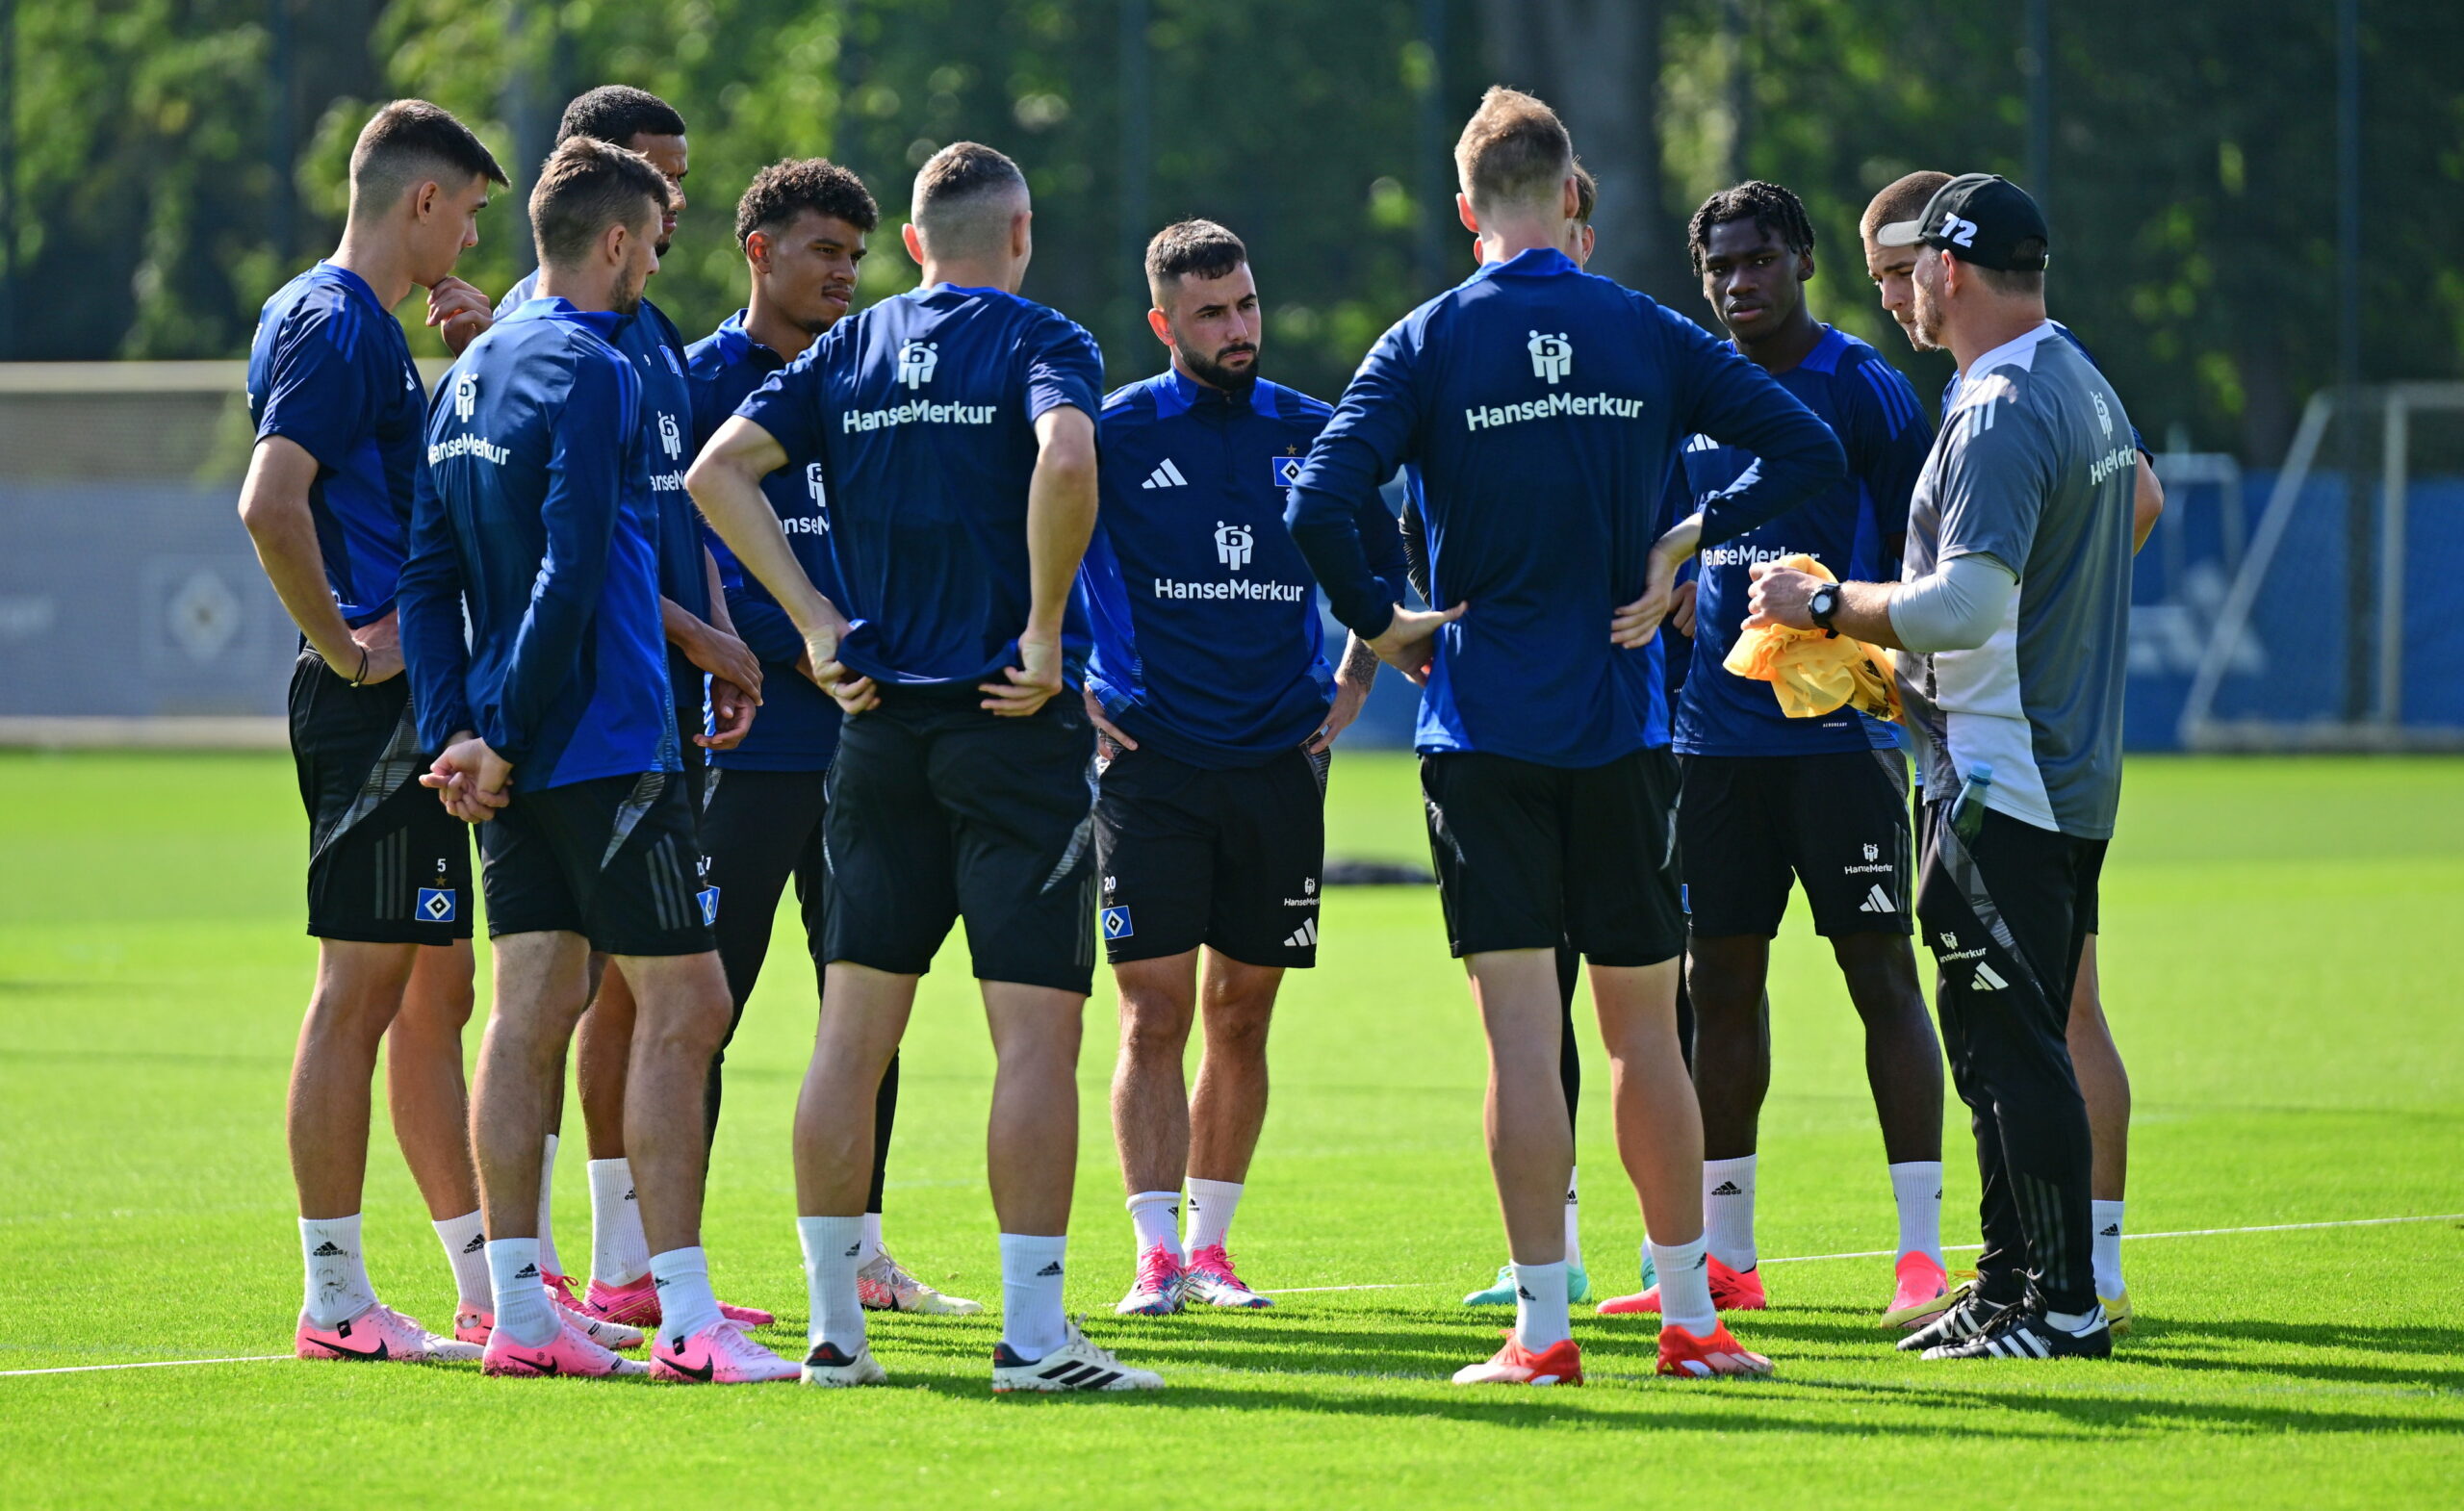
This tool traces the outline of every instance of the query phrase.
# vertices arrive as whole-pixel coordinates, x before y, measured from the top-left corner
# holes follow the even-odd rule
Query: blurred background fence
[[[1256,0],[1236,8],[1171,0],[0,0],[0,718],[268,715],[278,711],[293,639],[231,511],[247,442],[237,366],[265,295],[332,243],[349,141],[373,101],[418,93],[463,113],[524,182],[490,210],[462,272],[496,293],[529,265],[520,196],[569,95],[604,81],[656,90],[691,123],[691,203],[654,293],[692,337],[742,302],[732,204],[754,168],[780,156],[829,153],[864,174],[895,225],[913,166],[950,140],[984,139],[1017,156],[1037,192],[1039,250],[1027,290],[1094,329],[1117,382],[1157,369],[1137,256],[1155,225],[1191,213],[1225,219],[1250,243],[1268,312],[1265,361],[1276,377],[1331,397],[1380,329],[1471,266],[1450,204],[1452,134],[1486,83],[1515,82],[1556,102],[1602,184],[1598,269],[1707,320],[1684,259],[1683,220],[1705,193],[1747,176],[1784,182],[1807,199],[1818,236],[1815,313],[1873,342],[1929,395],[1949,375],[1946,358],[1912,354],[1875,305],[1856,249],[1856,218],[1872,192],[1913,166],[2005,171],[2045,199],[2057,233],[2052,306],[2097,351],[2162,462],[2174,503],[2139,568],[2129,703],[2138,747],[2456,744],[2464,728],[2464,589],[2451,569],[2464,525],[2464,9],[2367,0]],[[867,299],[909,286],[914,269],[886,236],[863,268]],[[1363,733],[1400,739],[1409,699],[1389,688]],[[415,350],[443,355],[413,316]]]

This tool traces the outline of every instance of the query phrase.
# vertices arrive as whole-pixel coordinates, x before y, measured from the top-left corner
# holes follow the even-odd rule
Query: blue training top
[[[1880,581],[1897,577],[1899,542],[1906,533],[1910,497],[1932,444],[1932,430],[1908,381],[1869,345],[1828,325],[1803,362],[1774,377],[1828,425],[1845,449],[1849,474],[1839,483],[1780,516],[1703,554],[1691,674],[1678,710],[1675,747],[1680,754],[1729,756],[1784,756],[1897,748],[1897,730],[1844,708],[1820,719],[1786,718],[1769,684],[1732,674],[1723,665],[1747,617],[1751,566],[1802,552],[1814,556],[1840,580]],[[1730,488],[1756,463],[1753,452],[1699,435],[1689,439],[1681,457],[1690,493],[1698,499]]]
[[[1661,636],[1631,652],[1609,642],[1614,609],[1640,597],[1669,473],[1683,436],[1699,431],[1751,447],[1764,464],[1704,506],[1703,545],[1715,547],[1835,482],[1844,470],[1838,444],[1804,405],[1750,362],[1646,296],[1583,271],[1554,248],[1536,248],[1482,269],[1391,327],[1364,361],[1301,472],[1287,513],[1293,534],[1327,590],[1336,617],[1365,636],[1384,630],[1394,597],[1371,571],[1358,538],[1359,499],[1400,463],[1427,527],[1432,603],[1468,609],[1439,635],[1415,738],[1422,752],[1481,751],[1557,767],[1593,767],[1669,740]]]
[[[424,743],[438,749],[457,730],[472,728],[513,765],[516,790],[535,790],[611,776],[681,769],[658,606],[655,513],[643,456],[640,387],[633,365],[605,342],[619,317],[579,311],[559,297],[526,302],[475,341],[445,377],[430,417],[413,520],[412,552],[401,576],[401,635]]]
[[[880,682],[973,686],[1018,663],[1016,642],[1032,604],[1025,520],[1029,487],[1040,450],[1034,423],[1063,405],[1098,415],[1102,358],[1091,335],[1058,313],[1002,290],[943,285],[902,294],[842,320],[791,365],[769,378],[736,412],[779,440],[796,475],[818,460],[830,501],[829,550],[845,594],[834,602],[854,624],[839,649],[842,665]],[[1088,644],[1085,612],[1072,594],[1064,628],[1065,679],[1078,686]]]
[[[1287,490],[1332,408],[1318,399],[1260,378],[1238,394],[1212,388],[1173,369],[1112,394],[1098,419],[1103,456],[1100,514],[1079,578],[1094,639],[1087,681],[1119,729],[1149,750],[1211,769],[1260,764],[1301,744],[1317,730],[1329,708],[1333,675],[1324,653],[1314,578],[1282,522]],[[1386,548],[1379,565],[1392,591],[1401,591],[1401,539],[1373,492],[1363,496],[1362,534]]]
[[[774,597],[742,567],[726,544],[710,534],[707,545],[718,564],[731,616],[737,633],[764,663],[763,701],[752,729],[735,749],[710,753],[712,763],[722,769],[819,772],[827,769],[836,750],[841,716],[834,702],[795,666],[804,652],[803,639]],[[741,309],[688,350],[687,376],[693,414],[692,450],[697,453],[751,393],[787,364],[746,333]],[[830,522],[820,463],[777,470],[763,478],[762,487],[795,557],[816,587],[837,603],[842,595],[827,543]]]
[[[401,327],[366,282],[349,270],[322,260],[283,286],[265,304],[254,335],[246,377],[248,404],[258,441],[278,435],[303,448],[319,463],[308,499],[326,577],[342,618],[354,628],[379,619],[394,608],[397,581],[407,547],[412,492],[426,397]]]

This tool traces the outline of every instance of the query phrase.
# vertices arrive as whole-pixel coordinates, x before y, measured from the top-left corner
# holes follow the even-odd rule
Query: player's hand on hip
[[[1821,577],[1770,563],[1758,563],[1749,569],[1752,580],[1744,627],[1755,628],[1779,626],[1807,630],[1815,628],[1809,603],[1813,593],[1825,583]]]
[[[1059,636],[1029,630],[1018,637],[1019,666],[1003,669],[1004,682],[979,684],[979,690],[988,695],[981,706],[1000,717],[1024,717],[1033,715],[1064,688],[1063,662]]]
[[[1611,643],[1623,649],[1638,649],[1649,644],[1673,606],[1676,565],[1656,547],[1648,557],[1645,587],[1640,598],[1612,611]]]
[[[1367,642],[1381,660],[1401,672],[1416,684],[1425,684],[1440,629],[1461,618],[1469,604],[1458,604],[1450,610],[1411,610],[1398,605],[1386,629]]]
[[[1304,743],[1304,750],[1313,755],[1325,753],[1340,735],[1357,717],[1370,690],[1369,683],[1338,676],[1327,716],[1310,739]]]
[[[493,325],[493,306],[484,294],[467,281],[448,275],[429,288],[425,324],[437,327],[449,352],[458,357],[476,337]]]
[[[422,784],[437,791],[444,806],[451,815],[473,824],[487,822],[508,802],[511,766],[482,739],[464,730],[436,757],[429,771],[419,778]]]
[[[1136,740],[1125,733],[1109,720],[1102,704],[1091,687],[1082,687],[1082,695],[1086,710],[1100,738],[1118,750],[1134,751],[1139,748]],[[1115,753],[1111,749],[1098,752],[1108,758]]]
[[[734,749],[750,732],[758,702],[727,679],[713,676],[709,693],[713,721],[712,732],[695,734],[694,743],[709,750],[720,751]]]
[[[404,660],[399,642],[398,617],[390,611],[384,617],[351,631],[353,644],[361,654],[340,662],[328,663],[337,675],[365,686],[385,681],[404,672]]]
[[[705,623],[682,648],[689,660],[702,671],[732,683],[758,705],[762,677],[760,664],[748,646],[737,635]]]
[[[1692,580],[1676,585],[1672,592],[1666,624],[1689,639],[1696,634],[1696,618],[1699,582]]]

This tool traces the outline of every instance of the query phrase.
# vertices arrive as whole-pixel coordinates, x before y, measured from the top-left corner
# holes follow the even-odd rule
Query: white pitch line
[[[2297,1231],[2458,1220],[2464,1220],[2464,1214],[2449,1214],[2305,1222],[2144,1233],[2122,1234],[2123,1242],[2290,1231]],[[1759,1265],[1896,1257],[1896,1251],[1885,1250],[1759,1259]],[[1983,1244],[1944,1245],[1945,1252],[1981,1251]]]
[[[83,1372],[250,1362],[270,1362],[295,1358],[291,1354],[261,1356],[231,1356],[186,1360],[127,1362],[111,1364],[20,1370],[0,1370],[0,1377],[45,1375],[74,1372]]]
[[[2219,1236],[2464,1220],[2464,1213],[2273,1224],[2123,1235],[2125,1241]],[[0,1378],[127,1370],[289,1360],[294,1354],[257,1356],[237,1356],[170,1361],[149,1361],[25,1370],[0,1370]],[[1276,1295],[1420,1288],[1452,1283],[1425,1281],[1295,1288],[1260,1293]],[[1887,1250],[1765,1258],[1758,1262],[1764,1265],[1895,1257],[1895,1251]],[[1982,1244],[1945,1245],[1945,1252],[1976,1251]]]

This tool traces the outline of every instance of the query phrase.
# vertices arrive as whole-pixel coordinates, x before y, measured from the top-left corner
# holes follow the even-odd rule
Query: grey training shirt
[[[1989,807],[2033,825],[2089,840],[2111,837],[2118,798],[2136,455],[2132,428],[2117,394],[2093,366],[2048,322],[1977,359],[1963,382],[1914,490],[1902,577],[1913,581],[1953,557],[1989,555],[2017,577],[2019,587],[2000,627],[1977,649],[1901,655],[1898,675],[1909,719],[1923,744],[1930,791],[1948,797],[1980,761],[1991,764]]]

